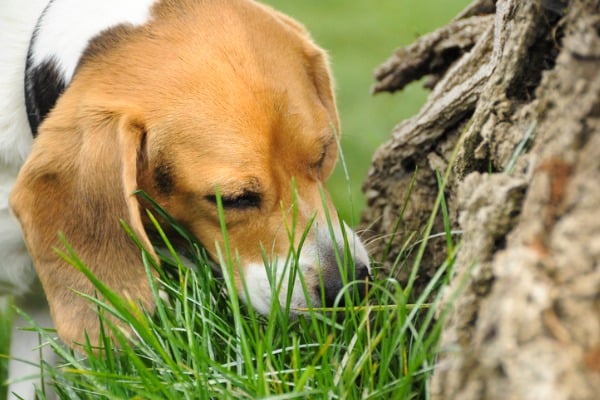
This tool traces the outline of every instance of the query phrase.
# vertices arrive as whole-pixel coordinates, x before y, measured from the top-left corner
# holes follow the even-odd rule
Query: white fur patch
[[[272,269],[270,280],[266,265],[262,263],[251,263],[244,268],[244,276],[247,292],[247,296],[243,287],[239,289],[239,295],[241,299],[252,306],[255,310],[264,315],[269,315],[273,299],[273,294],[279,289],[279,305],[284,309],[288,304],[288,292],[291,290],[289,301],[289,306],[292,311],[297,308],[302,308],[307,307],[307,297],[309,297],[313,306],[320,306],[320,299],[312,293],[312,288],[310,284],[305,288],[307,292],[305,295],[300,276],[305,274],[304,270],[307,264],[300,262],[300,270],[296,272],[293,282],[293,288],[289,287],[292,266],[285,263],[285,256],[282,256],[283,260],[279,260],[268,267]]]
[[[37,65],[52,57],[55,61],[66,82],[70,82],[79,60],[89,41],[107,28],[126,23],[136,25],[144,24],[150,17],[150,10],[156,0],[54,0],[41,19],[32,51],[33,64]]]
[[[19,168],[24,162],[30,151],[33,140],[26,113],[24,93],[24,78],[26,61],[29,44],[36,23],[48,0],[0,0],[0,7],[0,151],[0,171],[5,171],[4,175],[0,177],[0,196],[5,196],[5,191],[13,183]],[[8,177],[9,172],[13,177]],[[1,230],[5,225],[0,225]]]

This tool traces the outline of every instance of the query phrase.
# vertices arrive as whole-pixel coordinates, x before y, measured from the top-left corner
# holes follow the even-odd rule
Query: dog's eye
[[[246,192],[239,195],[231,195],[233,196],[223,195],[221,197],[221,202],[224,209],[238,209],[240,210],[252,208],[259,208],[261,204],[261,198],[259,194],[254,192]],[[205,197],[207,200],[216,205],[217,203],[217,195],[209,195]]]

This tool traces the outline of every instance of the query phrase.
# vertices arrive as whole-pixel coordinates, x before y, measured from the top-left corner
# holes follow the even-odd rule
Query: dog
[[[113,290],[152,312],[155,303],[138,247],[120,226],[124,219],[153,257],[151,224],[135,192],[142,189],[202,243],[211,258],[218,261],[218,249],[224,246],[216,200],[221,197],[229,244],[241,262],[234,276],[240,298],[267,315],[274,300],[294,310],[305,307],[331,306],[348,280],[364,281],[371,275],[368,255],[358,236],[339,219],[324,186],[337,161],[340,127],[328,58],[301,24],[270,7],[251,0],[36,0],[27,5],[11,0],[0,6],[6,37],[2,41],[2,66],[11,73],[0,76],[2,111],[0,129],[0,285],[5,295],[32,296],[27,292],[37,273],[59,338],[70,347],[83,343],[86,333],[93,342],[101,329],[94,308],[80,294],[95,295],[93,284],[58,255],[60,231],[92,272]],[[296,247],[307,228],[298,267],[308,290],[308,302],[298,276],[289,288],[284,262],[291,247]],[[268,261],[284,287],[275,300],[260,248],[266,249]],[[336,252],[343,257],[345,240],[350,250],[352,271],[342,271]]]

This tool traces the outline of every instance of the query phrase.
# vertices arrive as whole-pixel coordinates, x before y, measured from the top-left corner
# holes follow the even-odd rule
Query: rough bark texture
[[[419,115],[396,126],[389,141],[376,152],[365,186],[369,204],[363,223],[377,236],[387,237],[395,231],[413,177],[415,182],[391,252],[384,241],[374,241],[373,255],[384,257],[383,266],[391,269],[407,236],[425,226],[438,191],[435,171],[444,171],[456,145],[458,154],[446,192],[452,222],[462,233],[453,280],[447,290],[447,302],[452,305],[442,336],[442,351],[431,386],[434,399],[600,399],[600,6],[598,0],[497,0],[477,1],[445,28],[419,39],[413,46],[400,50],[377,71],[375,91],[396,91],[412,80],[429,75],[432,93]],[[431,240],[422,263],[416,287],[422,287],[445,258],[445,240]],[[399,268],[398,279],[406,279],[407,268]],[[443,231],[442,221],[436,221],[433,232]],[[404,265],[411,265],[409,255]]]

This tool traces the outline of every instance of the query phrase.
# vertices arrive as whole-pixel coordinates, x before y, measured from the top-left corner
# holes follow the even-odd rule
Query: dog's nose
[[[367,281],[372,279],[370,275],[368,267],[364,263],[357,261],[355,267],[354,274],[349,274],[348,282],[353,282],[347,289],[352,300],[357,303],[365,297],[367,293]],[[341,278],[337,279],[333,279],[325,283],[324,287],[325,293],[325,307],[333,307],[335,306],[344,307],[346,295],[341,295],[339,300],[336,304],[336,299],[344,287],[344,284]]]

